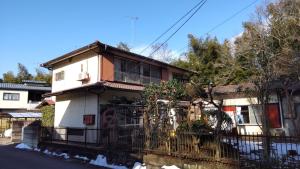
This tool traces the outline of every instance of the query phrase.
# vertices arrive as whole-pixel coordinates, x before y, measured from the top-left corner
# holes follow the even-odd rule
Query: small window
[[[18,93],[3,93],[3,100],[7,100],[18,101],[20,100],[20,94]]]
[[[249,109],[248,106],[239,106],[237,107],[236,108],[236,112],[237,120],[238,124],[245,124],[250,123]]]
[[[65,80],[64,79],[64,71],[61,71],[55,74],[55,81]]]
[[[84,115],[83,118],[83,123],[86,125],[94,125],[95,123],[95,115]]]

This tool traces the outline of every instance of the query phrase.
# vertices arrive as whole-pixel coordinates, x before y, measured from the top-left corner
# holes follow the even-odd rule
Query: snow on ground
[[[101,166],[114,169],[128,169],[127,167],[119,165],[115,165],[109,164],[108,165],[106,157],[103,155],[99,154],[95,160],[91,160],[89,163],[93,165]],[[43,153],[50,156],[63,157],[64,159],[68,159],[71,157],[66,153],[60,153],[52,152],[47,149],[46,149],[41,153]],[[32,150],[40,153],[41,149],[35,148],[34,149],[27,145],[23,143],[19,143],[15,148],[28,150]],[[145,164],[142,164],[136,161],[132,169],[146,169],[146,168]],[[89,161],[89,158],[85,157],[86,156],[75,155],[74,158],[79,159],[86,161]],[[181,169],[174,165],[170,166],[162,166],[162,169]]]
[[[74,158],[86,161],[89,161],[89,158],[85,157],[86,156],[75,155]]]
[[[68,159],[71,157],[66,153],[62,153],[50,152],[50,151],[46,149],[42,152],[45,154],[50,156],[63,157],[64,159]]]
[[[146,168],[145,164],[142,164],[138,162],[135,162],[133,168],[131,169],[146,169]]]
[[[165,166],[165,165],[160,168],[165,169],[181,169],[179,168],[178,167],[174,165],[170,166]]]
[[[23,143],[21,143],[15,146],[17,147],[14,148],[27,150],[31,150],[33,149],[29,146]]]
[[[224,139],[223,142],[231,144],[236,148],[238,148],[242,155],[243,156],[247,158],[252,160],[261,158],[262,154],[263,147],[262,146],[262,142],[249,141],[239,140],[239,142],[238,142],[235,140]],[[277,143],[273,142],[271,145],[271,156],[274,158],[280,158],[278,159],[284,158],[288,155],[288,151],[290,150],[294,150],[297,152],[298,156],[293,157],[295,161],[296,160],[299,160],[300,162],[300,143]]]
[[[106,157],[100,154],[99,154],[95,160],[91,160],[90,163],[90,164],[94,165],[101,166],[114,169],[127,169],[127,167],[123,166],[116,165],[112,165],[107,163]]]
[[[34,151],[39,152],[42,150],[38,148],[34,148]]]

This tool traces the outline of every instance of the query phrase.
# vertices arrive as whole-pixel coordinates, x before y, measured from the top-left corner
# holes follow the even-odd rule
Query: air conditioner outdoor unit
[[[89,80],[89,74],[86,72],[81,72],[80,74],[79,72],[78,79],[80,81],[84,81]]]

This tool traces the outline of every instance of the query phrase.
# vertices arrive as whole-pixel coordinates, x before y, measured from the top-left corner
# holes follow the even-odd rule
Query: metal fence
[[[189,159],[208,161],[216,161],[226,163],[239,164],[240,168],[293,168],[300,168],[300,136],[268,136],[256,134],[246,135],[241,135],[224,133],[217,136],[212,133],[202,132],[173,132],[175,131],[161,132],[161,131],[145,133],[144,129],[132,127],[130,128],[93,129],[81,128],[42,128],[41,137],[43,141],[54,142],[65,144],[73,145],[108,149],[115,148],[119,150],[130,151],[138,153],[150,153]],[[266,153],[265,144],[268,144],[269,149]]]

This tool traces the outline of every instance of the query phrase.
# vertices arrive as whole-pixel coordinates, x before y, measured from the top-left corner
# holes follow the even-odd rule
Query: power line
[[[236,12],[232,15],[224,20],[218,24],[216,25],[204,34],[203,33],[200,37],[210,33],[211,32],[223,25],[235,17],[241,13],[245,10],[247,9],[258,1],[259,0],[256,0],[247,5],[243,8]],[[184,47],[179,50],[179,52],[187,48],[188,46],[188,45]]]
[[[198,3],[192,8],[184,15],[180,18],[172,25],[165,31],[160,35],[145,48],[139,53],[142,54],[144,52],[156,42],[167,33],[172,29],[181,21],[195,9],[205,0],[202,0]]]
[[[176,28],[176,31],[169,36],[160,46],[149,55],[150,56],[160,49],[163,45],[177,33],[190,19],[199,11],[206,2],[208,0],[201,0],[201,2],[202,2],[200,6],[197,7],[197,8],[187,19],[177,30]],[[141,61],[139,62],[142,62],[146,60],[146,58]],[[110,75],[111,77],[114,76],[113,73]],[[153,58],[153,60],[151,62],[155,60]]]
[[[153,54],[159,50],[162,46],[166,44],[166,42],[168,42],[180,29],[193,17],[202,7],[206,2],[208,0],[202,0],[203,3],[190,15],[192,16],[189,16],[187,20],[178,28],[177,28],[175,32],[170,35],[163,43],[158,46],[160,47],[158,47],[152,52],[151,52],[149,56],[153,55]]]

